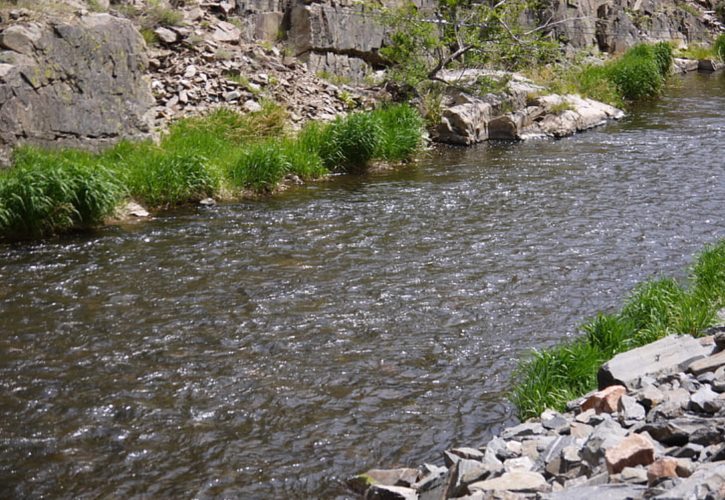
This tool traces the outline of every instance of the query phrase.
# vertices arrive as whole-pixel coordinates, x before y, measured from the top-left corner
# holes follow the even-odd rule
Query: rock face
[[[689,3],[690,8],[686,9],[676,2],[648,0],[582,0],[576,1],[552,0],[540,14],[540,18],[562,23],[554,26],[553,31],[560,40],[566,40],[573,48],[584,48],[595,47],[604,52],[619,53],[641,41],[671,41],[686,45],[690,43],[708,40],[710,28],[719,28],[717,21],[710,18],[706,9],[695,3]]]
[[[719,366],[717,350],[712,339],[707,343],[692,339],[698,346],[706,345],[705,359],[710,363],[694,362],[677,364],[678,368],[665,364],[645,367],[645,375],[630,379],[628,387],[617,386],[569,403],[570,411],[564,414],[546,410],[536,419],[505,429],[488,443],[477,448],[455,448],[443,453],[448,469],[427,465],[418,468],[418,477],[409,469],[391,469],[387,475],[374,470],[360,477],[386,478],[387,485],[397,490],[370,487],[368,478],[368,498],[412,498],[420,500],[436,498],[577,500],[589,498],[619,500],[725,498],[725,409],[720,406],[706,407],[704,395],[708,401],[720,395],[713,389],[725,368]],[[649,345],[648,353],[658,348],[661,357],[667,357],[672,345],[682,341],[682,337],[674,336]],[[697,380],[689,372],[699,372]]]
[[[147,64],[144,41],[131,22],[105,14],[84,16],[76,22],[58,22],[50,24],[17,24],[5,27],[0,34],[0,154],[0,160],[5,160],[14,145],[26,143],[47,147],[80,147],[98,149],[124,138],[146,138],[150,130],[149,112],[154,102],[144,75]]]

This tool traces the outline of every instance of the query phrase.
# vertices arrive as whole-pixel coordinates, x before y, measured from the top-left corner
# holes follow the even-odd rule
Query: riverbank
[[[444,452],[445,467],[424,464],[416,469],[371,470],[348,481],[349,486],[369,499],[465,498],[472,499],[506,498],[576,499],[585,497],[623,499],[658,498],[662,499],[721,498],[725,488],[725,448],[720,429],[725,419],[725,308],[725,239],[700,254],[693,268],[693,287],[690,292],[708,305],[706,311],[682,307],[670,297],[677,294],[675,282],[662,280],[640,286],[624,309],[642,319],[637,332],[650,340],[658,331],[660,339],[643,345],[605,328],[583,327],[589,335],[577,343],[589,346],[587,350],[564,346],[539,353],[523,369],[524,380],[513,391],[521,414],[533,416],[523,423],[506,429],[484,446],[455,448]],[[522,397],[571,398],[563,404],[543,403],[532,409]],[[608,361],[596,352],[602,345],[610,346]],[[652,292],[666,284],[670,292],[669,298]],[[557,380],[554,386],[540,386],[542,380]],[[683,323],[676,325],[667,322],[667,316]],[[563,390],[558,384],[580,384]],[[549,366],[538,366],[543,358],[550,361]],[[600,315],[594,322],[602,324],[607,320]],[[691,325],[691,333],[681,326]],[[690,321],[697,316],[699,325]]]

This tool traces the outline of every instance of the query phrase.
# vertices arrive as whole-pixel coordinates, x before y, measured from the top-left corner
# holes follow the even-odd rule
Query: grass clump
[[[124,193],[123,187],[106,167],[93,161],[91,155],[78,152],[45,152],[31,148],[21,148],[15,152],[13,168],[0,174],[0,235],[13,239],[38,238],[75,229],[82,229],[97,225],[112,212]]]
[[[512,398],[522,419],[537,416],[547,408],[563,410],[567,402],[597,387],[596,375],[600,365],[616,354],[645,344],[674,333],[698,335],[714,322],[717,310],[725,305],[725,238],[700,254],[692,268],[690,288],[683,288],[675,279],[664,278],[644,283],[636,287],[619,312],[615,314],[600,314],[581,327],[585,334],[577,339],[544,351],[534,351],[528,359],[519,364],[515,374],[517,382],[512,392]]]
[[[720,34],[716,39],[713,45],[713,52],[715,56],[719,58],[721,62],[725,62],[725,34]]]
[[[609,66],[607,76],[616,86],[624,99],[634,101],[657,95],[662,89],[664,82],[664,78],[671,62],[671,49],[669,53],[669,63],[666,62],[666,44],[657,44],[664,49],[655,50],[654,45],[640,44],[630,49],[619,59]]]
[[[422,141],[422,132],[424,128],[424,123],[420,114],[414,109],[407,105],[397,105],[393,106],[387,106],[375,111],[372,116],[380,122],[380,136],[376,146],[375,156],[386,161],[406,161],[420,148]]]
[[[374,157],[379,144],[382,128],[378,119],[372,113],[355,113],[343,118],[339,117],[329,124],[324,133],[320,148],[320,152],[324,165],[331,170],[343,172],[359,172],[365,169]]]
[[[228,172],[229,177],[235,187],[244,188],[250,188],[256,191],[271,191],[283,178],[289,170],[289,163],[277,141],[272,140],[262,143],[254,144],[244,150],[236,163],[232,165]]]

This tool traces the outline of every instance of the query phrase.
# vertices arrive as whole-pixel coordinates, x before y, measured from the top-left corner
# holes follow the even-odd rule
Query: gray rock
[[[462,458],[450,468],[450,472],[449,483],[446,489],[446,497],[457,497],[465,494],[468,490],[467,486],[471,483],[478,481],[487,479],[492,476],[492,470],[486,465],[479,461]]]
[[[499,437],[496,437],[490,441],[486,446],[486,456],[490,455],[496,457],[497,459],[504,460],[520,456],[520,448],[518,453],[512,444]]]
[[[713,414],[718,412],[723,405],[723,401],[718,393],[713,391],[707,384],[691,396],[689,404],[689,409],[693,411]]]
[[[234,25],[230,23],[223,21],[219,21],[215,30],[212,34],[213,39],[218,42],[223,42],[234,43],[239,42],[241,35],[241,31]]]
[[[625,422],[630,421],[639,421],[644,420],[646,415],[644,407],[638,403],[635,398],[624,394],[619,400],[618,409],[620,415],[620,419]]]
[[[547,494],[541,496],[542,500],[580,500],[585,499],[608,500],[629,500],[642,498],[646,490],[646,486],[618,484],[608,484],[606,485],[586,486],[567,489],[560,492]]]
[[[725,350],[718,353],[690,363],[687,369],[691,374],[698,375],[707,372],[713,372],[722,366],[725,366]]]
[[[172,44],[178,42],[178,34],[174,31],[170,29],[162,27],[155,29],[154,32],[160,41],[166,44]]]
[[[431,490],[441,489],[446,487],[446,478],[449,472],[447,468],[437,466],[430,464],[423,464],[419,469],[419,480],[410,486],[420,493]]]
[[[698,459],[705,448],[704,446],[699,444],[693,443],[688,443],[683,446],[677,447],[668,453],[668,455],[678,458],[689,458]]]
[[[450,453],[459,457],[466,459],[482,461],[484,456],[484,452],[474,448],[466,447],[461,447],[457,448],[449,449]]]
[[[526,457],[520,457],[507,460],[503,463],[505,472],[526,471],[532,471],[534,468],[534,462],[530,458]]]
[[[649,375],[659,376],[668,373],[680,371],[694,361],[709,355],[709,349],[701,345],[698,340],[688,335],[683,336],[671,335],[662,339],[638,348],[617,355],[601,367],[598,373],[598,380],[600,389],[611,385],[620,384],[628,388],[632,388],[640,378]]]
[[[653,498],[659,500],[671,500],[717,498],[722,498],[723,489],[725,486],[725,463],[709,463],[707,464],[701,464],[699,468],[688,478],[681,481],[670,489],[659,495]]]
[[[570,428],[570,421],[559,413],[551,410],[546,410],[541,415],[541,423],[544,428],[560,434],[568,433]]]
[[[245,111],[249,113],[253,113],[258,112],[262,110],[262,106],[258,103],[255,101],[250,99],[245,102],[242,106],[242,107]]]
[[[501,434],[501,438],[506,440],[514,438],[520,438],[524,437],[544,434],[545,430],[541,423],[537,422],[533,422],[529,423],[523,423],[516,426],[505,429]]]
[[[27,143],[42,147],[69,147],[99,150],[122,139],[142,139],[150,137],[151,113],[154,100],[145,77],[147,62],[143,39],[130,21],[103,14],[94,14],[66,23],[15,25],[4,28],[0,36],[0,42],[7,50],[4,54],[3,78],[0,82],[0,164],[13,147],[21,143]]]
[[[545,492],[550,490],[550,485],[547,484],[543,476],[535,472],[520,471],[508,472],[497,478],[476,482],[469,485],[469,490],[473,492],[477,490],[488,491],[507,491],[523,493],[530,493]]]
[[[581,458],[593,468],[597,466],[603,458],[606,451],[620,443],[626,435],[626,431],[620,426],[612,420],[608,420],[597,426],[584,444],[581,451]]]
[[[665,399],[665,395],[658,388],[653,385],[648,384],[636,391],[634,396],[641,405],[648,411],[653,407],[661,403]]]
[[[469,145],[487,140],[489,136],[488,131],[488,123],[491,117],[491,105],[473,98],[469,98],[452,106],[444,108],[441,115],[441,121],[436,127],[434,131],[436,139],[440,142],[451,144]]]
[[[365,495],[365,500],[418,500],[418,493],[413,489],[402,487],[382,485],[372,485],[367,491]]]
[[[402,486],[407,487],[416,482],[418,474],[417,469],[405,468],[397,469],[372,469],[362,474],[351,477],[346,482],[351,489],[359,493],[364,493],[371,485],[394,486]]]

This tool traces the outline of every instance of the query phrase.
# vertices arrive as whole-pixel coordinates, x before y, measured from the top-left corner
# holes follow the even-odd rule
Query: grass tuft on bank
[[[600,314],[582,326],[583,335],[575,340],[544,350],[536,350],[526,359],[520,363],[514,375],[516,382],[512,392],[512,399],[522,420],[539,415],[544,409],[564,410],[567,402],[597,388],[597,372],[600,366],[617,354],[651,342],[671,334],[688,334],[696,336],[713,323],[717,311],[725,305],[725,238],[717,243],[706,248],[697,258],[691,270],[690,286],[685,288],[672,278],[661,278],[641,284],[635,288],[620,311],[614,314]]]
[[[36,238],[97,225],[112,214],[117,205],[126,197],[136,199],[150,209],[160,209],[197,201],[207,197],[238,196],[249,192],[270,193],[290,174],[305,180],[319,179],[333,172],[362,172],[374,161],[403,162],[412,158],[422,145],[423,121],[417,111],[406,105],[388,106],[375,111],[355,113],[326,124],[311,121],[297,134],[290,133],[286,113],[279,105],[264,103],[260,112],[243,114],[230,109],[218,109],[205,116],[183,119],[173,124],[157,145],[150,142],[122,142],[98,155],[74,151],[43,151],[31,148],[20,148],[15,152],[13,166],[0,174],[0,239]]]
[[[530,76],[551,88],[554,92],[562,94],[573,93],[611,104],[618,107],[622,107],[631,102],[653,97],[660,93],[671,68],[673,59],[673,50],[671,45],[665,42],[653,44],[639,44],[631,48],[620,57],[602,64],[585,63],[562,67],[548,67],[535,69]]]

